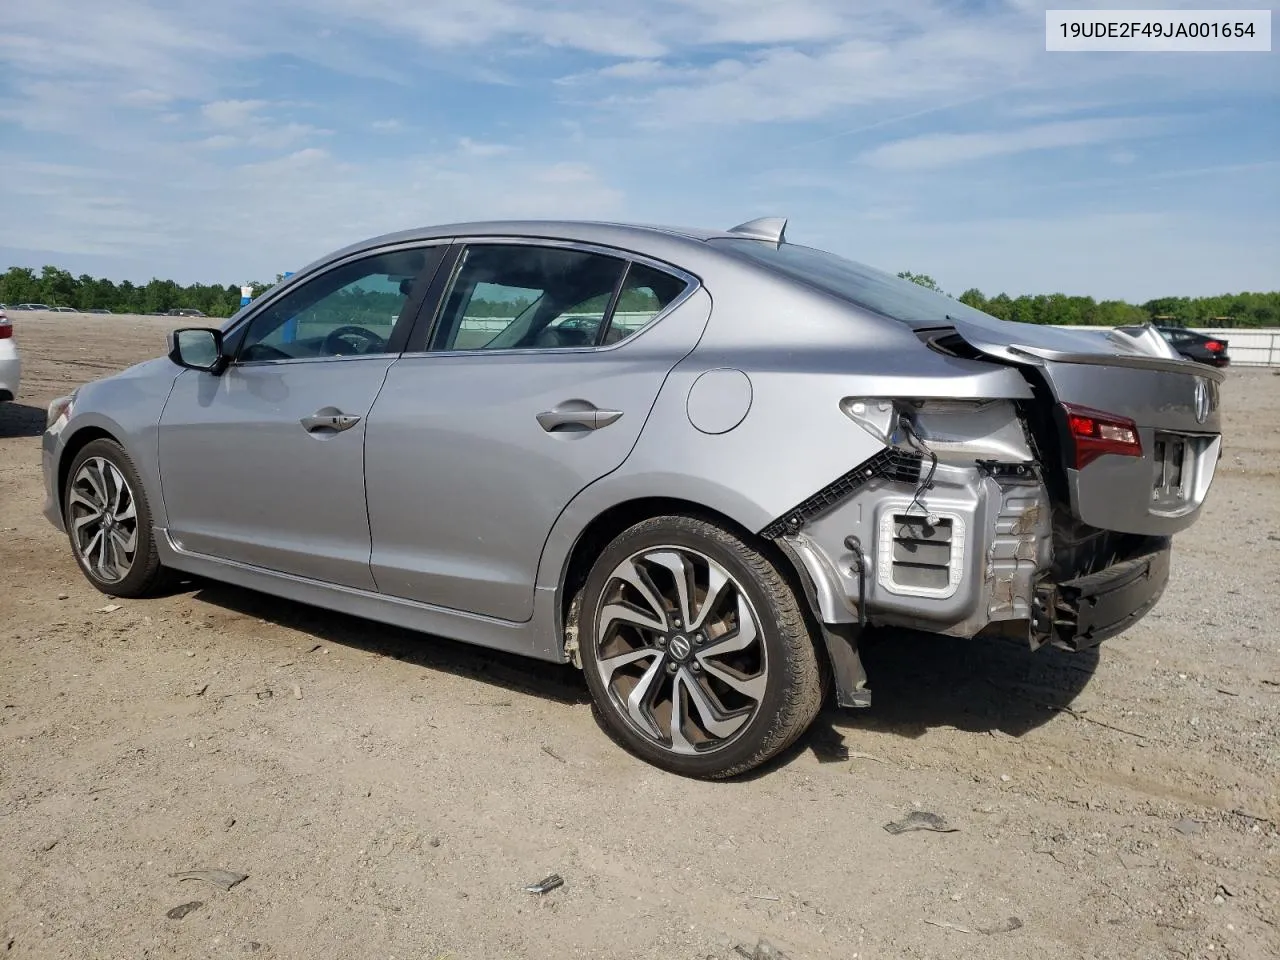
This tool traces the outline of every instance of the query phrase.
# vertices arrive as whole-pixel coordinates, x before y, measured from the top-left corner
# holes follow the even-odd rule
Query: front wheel
[[[64,516],[73,553],[82,571],[91,584],[103,593],[120,597],[139,597],[155,591],[165,579],[165,572],[160,564],[152,530],[152,518],[141,480],[134,465],[122,447],[114,441],[105,438],[90,442],[77,454],[71,465],[64,495]]]
[[[579,638],[585,675],[603,723],[614,738],[643,759],[678,774],[722,779],[749,770],[786,748],[809,727],[821,707],[822,681],[816,650],[796,595],[771,561],[725,528],[696,518],[671,516],[648,519],[626,530],[606,548],[593,567],[584,589]]]

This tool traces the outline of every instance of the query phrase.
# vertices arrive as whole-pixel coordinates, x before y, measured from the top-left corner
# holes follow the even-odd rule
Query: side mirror
[[[184,328],[171,331],[168,336],[169,346],[168,355],[172,362],[185,368],[220,374],[227,364],[222,347],[222,331],[211,328]]]

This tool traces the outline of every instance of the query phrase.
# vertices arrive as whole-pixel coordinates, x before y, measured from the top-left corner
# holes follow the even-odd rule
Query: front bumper
[[[42,436],[42,451],[41,462],[45,499],[42,507],[42,511],[47,520],[61,532],[65,532],[65,524],[62,512],[58,478],[58,467],[63,443],[60,432],[49,429]]]

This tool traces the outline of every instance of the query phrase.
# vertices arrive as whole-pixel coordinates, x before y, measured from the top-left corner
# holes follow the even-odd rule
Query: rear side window
[[[643,264],[632,263],[629,268],[608,327],[601,341],[605,345],[615,343],[640,330],[654,319],[682,293],[687,285],[684,280]]]
[[[619,341],[649,323],[684,290],[686,282],[665,272],[602,253],[532,244],[473,244],[462,251],[428,348],[432,351],[519,350],[589,348]]]
[[[628,264],[622,259],[573,249],[525,244],[477,244],[466,247],[459,259],[433,339],[432,350],[536,349],[595,346],[604,318]]]

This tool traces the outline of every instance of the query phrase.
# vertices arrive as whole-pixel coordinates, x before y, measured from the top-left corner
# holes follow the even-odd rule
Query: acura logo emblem
[[[1206,420],[1210,412],[1211,406],[1210,393],[1207,381],[1201,378],[1196,378],[1194,392],[1194,402],[1195,414],[1197,422],[1203,424]]]
[[[688,639],[683,636],[675,636],[670,642],[670,652],[674,659],[681,661],[688,657],[691,650],[691,645]]]

